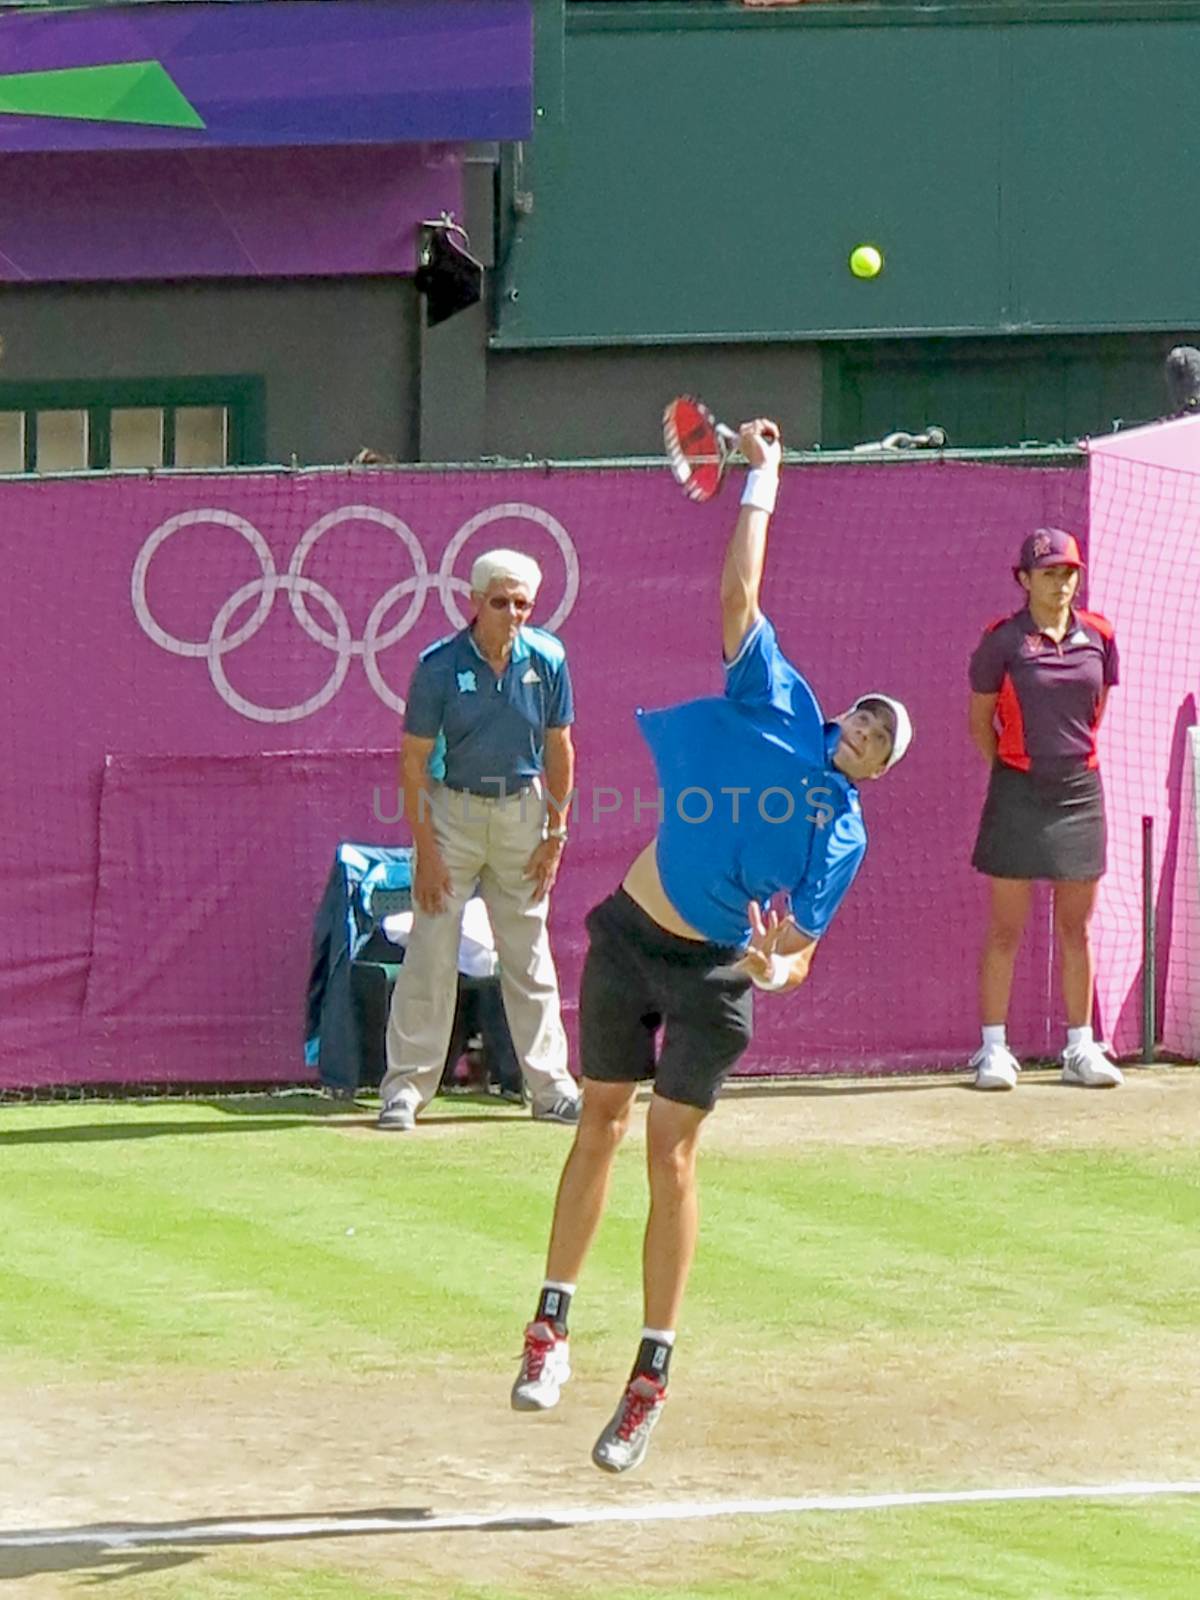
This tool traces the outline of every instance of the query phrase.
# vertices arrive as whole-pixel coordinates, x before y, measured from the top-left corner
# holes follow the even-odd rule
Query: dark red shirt
[[[972,655],[969,672],[971,689],[980,694],[996,694],[999,726],[998,757],[1004,764],[1026,771],[1062,771],[1078,765],[1097,767],[1096,730],[1104,689],[1118,683],[1118,655],[1113,626],[1099,614],[1073,609],[1069,629],[1060,643],[1038,630],[1027,607],[990,625]]]

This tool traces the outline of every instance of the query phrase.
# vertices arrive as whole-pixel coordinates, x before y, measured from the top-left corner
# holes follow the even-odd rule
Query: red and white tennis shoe
[[[602,1469],[614,1473],[625,1472],[638,1466],[645,1457],[651,1433],[659,1420],[666,1402],[667,1390],[662,1380],[647,1374],[638,1374],[628,1384],[616,1411],[594,1446],[592,1454],[593,1462]]]
[[[544,1411],[558,1404],[562,1387],[571,1375],[568,1338],[547,1322],[535,1321],[526,1326],[520,1370],[511,1393],[511,1404],[515,1411]]]

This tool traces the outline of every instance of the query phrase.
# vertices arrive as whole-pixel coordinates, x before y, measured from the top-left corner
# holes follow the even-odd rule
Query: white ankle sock
[[[1093,1043],[1093,1030],[1091,1026],[1086,1026],[1075,1028],[1067,1028],[1067,1048],[1069,1049],[1078,1045],[1087,1045]]]
[[[676,1340],[676,1334],[674,1330],[663,1330],[644,1327],[641,1334],[641,1338],[651,1340],[669,1347],[673,1346]]]
[[[981,1029],[983,1047],[987,1048],[993,1045],[1006,1047],[1006,1023],[995,1025],[983,1025]]]

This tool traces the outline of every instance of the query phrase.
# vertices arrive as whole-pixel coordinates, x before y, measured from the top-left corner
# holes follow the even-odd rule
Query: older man
[[[470,572],[475,617],[468,627],[423,651],[410,685],[400,766],[405,806],[416,846],[413,928],[391,1003],[380,1129],[412,1131],[417,1114],[436,1094],[452,1029],[460,923],[465,904],[478,889],[487,906],[496,942],[505,1008],[535,1119],[575,1125],[579,1116],[579,1091],[569,1071],[556,976],[547,934],[548,901],[567,836],[567,817],[574,777],[572,692],[564,647],[552,634],[527,626],[542,576],[538,564],[525,554],[501,549],[480,556]]]

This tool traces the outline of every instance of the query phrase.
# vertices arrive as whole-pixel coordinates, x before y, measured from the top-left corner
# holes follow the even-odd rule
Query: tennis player
[[[1104,617],[1073,606],[1083,564],[1076,539],[1063,529],[1042,527],[1024,539],[1014,573],[1025,592],[1025,606],[987,628],[971,659],[969,724],[974,741],[990,768],[990,781],[971,864],[990,879],[990,912],[980,971],[982,1044],[970,1062],[979,1090],[1010,1090],[1016,1086],[1019,1063],[1007,1044],[1006,1021],[1015,964],[1036,880],[1051,881],[1068,1031],[1061,1062],[1064,1082],[1093,1089],[1121,1085],[1123,1076],[1093,1038],[1094,967],[1088,929],[1106,862],[1106,824],[1096,738],[1110,688],[1118,681],[1118,654],[1113,627]]]
[[[604,1208],[614,1156],[627,1129],[638,1081],[655,1080],[647,1122],[650,1205],[644,1244],[644,1327],[629,1383],[592,1453],[596,1466],[619,1473],[639,1465],[665,1402],[676,1327],[697,1236],[696,1160],[701,1129],[727,1076],[752,1037],[752,987],[781,994],[806,981],[815,949],[860,866],[867,843],[857,786],[882,775],[905,753],[913,732],[903,705],[885,695],[865,695],[833,723],[825,721],[809,683],[783,654],[759,603],[769,521],[778,488],[781,446],[775,425],[761,418],[740,428],[740,446],[751,467],[720,581],[726,688],[724,698],[701,699],[639,716],[657,768],[664,807],[656,837],[635,859],[619,889],[588,913],[589,948],[581,984],[581,1062],[585,1093],[580,1123],[560,1181],[543,1286],[511,1396],[515,1410],[542,1411],[556,1404],[569,1373],[567,1312]],[[776,896],[791,897],[784,915],[770,906]],[[665,1029],[656,1060],[656,1030]]]

